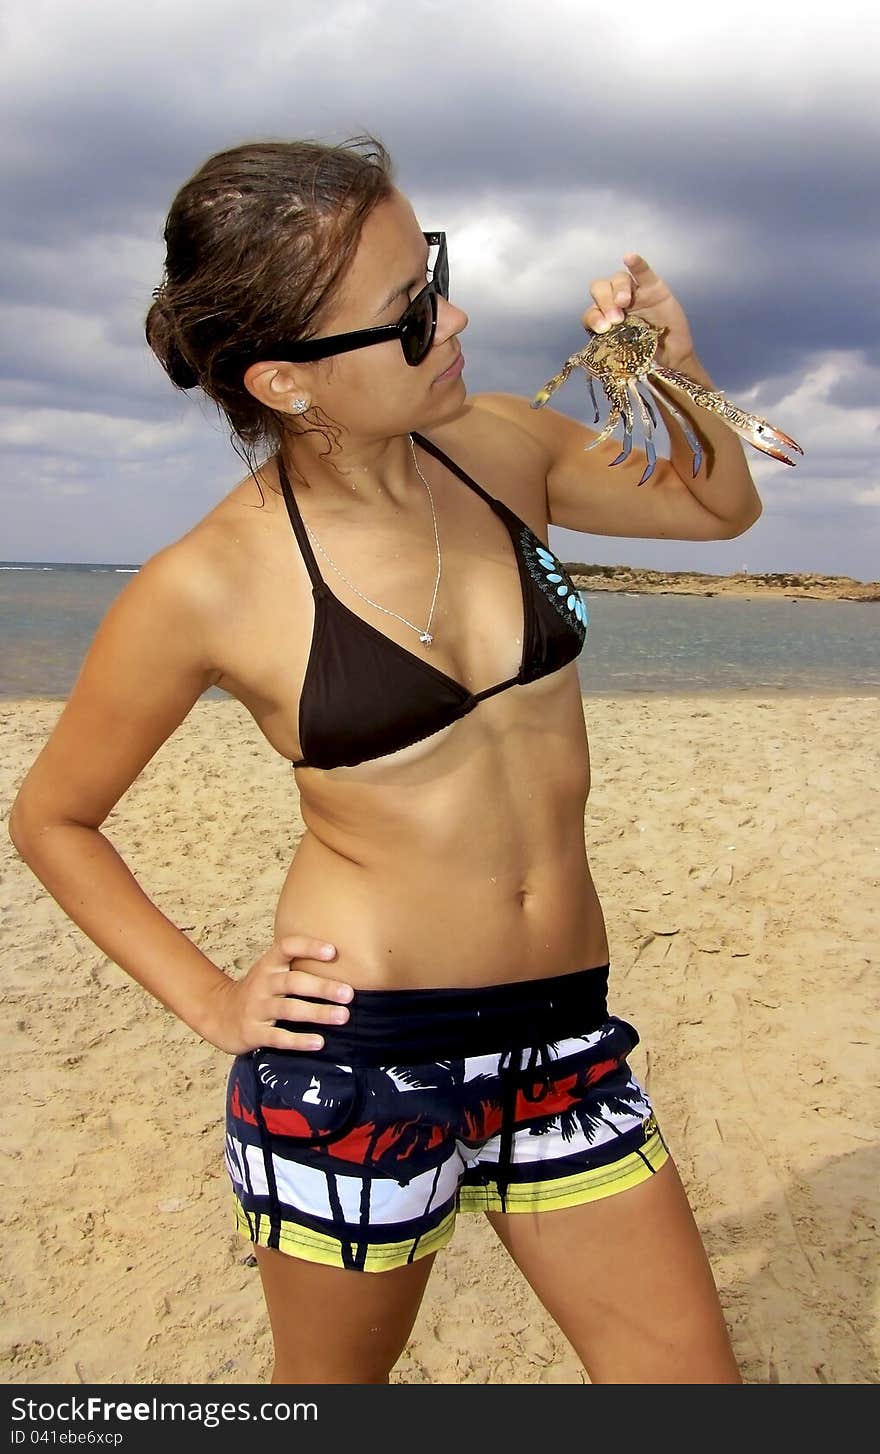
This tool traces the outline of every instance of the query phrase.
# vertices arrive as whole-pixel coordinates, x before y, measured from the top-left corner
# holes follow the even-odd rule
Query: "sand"
[[[876,1293],[880,1099],[877,1069],[880,841],[876,697],[585,697],[594,780],[585,823],[588,852],[608,925],[612,967],[611,1009],[636,1023],[643,1039],[631,1063],[650,1091],[702,1230],[744,1377],[748,1382],[865,1383],[880,1379],[880,1329]],[[224,1090],[230,1057],[201,1041],[102,954],[49,896],[3,834],[0,903],[4,922],[2,970],[4,1306],[0,1376],[5,1383],[260,1383],[271,1374],[271,1338],[249,1244],[234,1233],[222,1154]],[[202,701],[158,753],[103,827],[157,905],[218,963],[246,969],[269,944],[275,900],[302,826],[293,776],[236,701]],[[392,1374],[392,1383],[586,1383],[581,1364],[481,1218],[461,1218],[453,1244],[439,1255],[410,1343]],[[61,711],[60,702],[2,702],[2,814]]]

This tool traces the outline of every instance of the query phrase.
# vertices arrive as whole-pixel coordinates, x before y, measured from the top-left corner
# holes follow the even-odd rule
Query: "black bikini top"
[[[512,539],[521,581],[523,608],[523,650],[518,674],[476,694],[354,613],[329,590],[320,572],[280,454],[277,458],[279,477],[291,524],[311,578],[315,615],[311,647],[299,705],[299,740],[305,756],[291,765],[324,769],[354,765],[386,755],[435,734],[474,709],[480,701],[518,684],[525,684],[561,669],[581,652],[588,623],[587,610],[563,566],[526,523],[502,501],[492,496],[433,444],[417,433],[412,439],[480,495],[504,521]]]

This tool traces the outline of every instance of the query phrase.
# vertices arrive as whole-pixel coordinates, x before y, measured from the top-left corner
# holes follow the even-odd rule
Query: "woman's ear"
[[[250,394],[267,407],[284,413],[303,412],[301,408],[294,409],[294,403],[299,404],[303,399],[310,400],[310,386],[306,378],[299,376],[299,372],[288,363],[273,361],[261,361],[249,366],[243,377],[243,383]]]

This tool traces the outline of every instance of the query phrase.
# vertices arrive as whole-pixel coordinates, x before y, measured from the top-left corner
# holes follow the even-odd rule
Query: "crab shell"
[[[651,367],[666,329],[656,327],[635,314],[628,314],[621,323],[614,325],[604,333],[596,334],[582,352],[583,364],[599,377],[605,376],[622,380],[634,375],[643,376]]]

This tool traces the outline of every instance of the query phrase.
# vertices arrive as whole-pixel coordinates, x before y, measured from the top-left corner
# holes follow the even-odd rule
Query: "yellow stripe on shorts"
[[[301,1256],[309,1261],[345,1268],[338,1239],[282,1219],[280,1225],[278,1248],[284,1254]],[[403,1241],[385,1242],[368,1246],[363,1270],[376,1272],[408,1264],[413,1244],[413,1236]],[[452,1209],[440,1224],[419,1238],[413,1261],[438,1250],[450,1241],[454,1233],[455,1213]],[[234,1224],[237,1231],[259,1245],[267,1246],[272,1224],[267,1214],[259,1215],[259,1234],[255,1240],[252,1234],[252,1225],[257,1219],[255,1213],[250,1213],[250,1225],[238,1200],[234,1198]],[[350,1255],[355,1256],[357,1244],[352,1243]]]
[[[669,1154],[658,1129],[651,1131],[639,1153],[631,1153],[616,1162],[565,1177],[533,1182],[511,1182],[506,1190],[507,1213],[539,1211],[579,1205],[625,1190],[642,1182],[654,1174],[668,1159]],[[499,1193],[491,1186],[462,1185],[459,1190],[459,1209],[464,1212],[502,1211]]]

